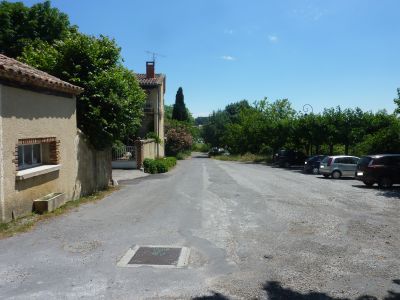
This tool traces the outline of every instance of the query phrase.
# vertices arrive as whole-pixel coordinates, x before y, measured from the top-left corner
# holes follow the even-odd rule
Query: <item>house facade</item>
[[[76,96],[84,90],[43,72],[0,54],[0,219],[3,223],[32,211],[33,201],[50,193],[63,193],[68,200],[76,197],[76,182],[78,169],[77,152]]]
[[[154,132],[162,142],[156,146],[156,156],[161,157],[165,157],[164,115],[164,96],[166,88],[166,76],[163,74],[155,74],[155,61],[148,61],[146,64],[146,74],[136,74],[138,80],[141,88],[147,93],[147,99],[145,104],[143,121],[142,122],[142,126],[137,134],[141,138],[145,138],[149,132]]]

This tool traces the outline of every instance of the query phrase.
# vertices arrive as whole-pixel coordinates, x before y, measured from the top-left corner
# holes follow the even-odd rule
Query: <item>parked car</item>
[[[229,152],[224,149],[225,148],[213,147],[213,149],[212,147],[208,153],[208,155],[209,157],[219,155],[229,155]]]
[[[378,184],[380,188],[390,188],[394,184],[400,183],[400,154],[386,154],[382,155],[377,155],[365,156],[360,159],[357,166],[356,179],[362,181],[365,185],[370,186],[376,183]]]
[[[303,152],[292,150],[281,149],[275,156],[275,164],[279,166],[280,167],[285,167],[287,168],[293,165],[303,165],[304,161],[307,157]]]
[[[328,156],[324,158],[321,162],[319,171],[323,176],[327,178],[331,176],[335,179],[338,179],[342,177],[355,177],[355,173],[357,168],[357,164],[359,160],[359,157],[340,155],[342,156]]]
[[[303,171],[306,173],[319,174],[319,170],[321,161],[327,156],[325,155],[315,155],[305,160],[304,165]]]

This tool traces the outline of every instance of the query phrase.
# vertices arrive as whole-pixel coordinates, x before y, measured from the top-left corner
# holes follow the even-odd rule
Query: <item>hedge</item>
[[[153,174],[160,173],[165,173],[175,166],[177,161],[175,157],[165,157],[167,158],[152,159],[146,158],[143,163],[145,173],[149,173]]]

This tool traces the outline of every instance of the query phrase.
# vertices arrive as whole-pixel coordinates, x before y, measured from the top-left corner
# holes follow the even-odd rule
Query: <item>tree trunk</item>
[[[333,149],[334,145],[332,144],[330,144],[329,147],[329,154],[332,155],[333,155]]]
[[[348,155],[349,149],[349,145],[347,144],[345,144],[345,154]]]

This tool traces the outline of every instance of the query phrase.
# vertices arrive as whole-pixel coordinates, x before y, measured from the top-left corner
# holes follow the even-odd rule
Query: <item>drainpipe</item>
[[[157,93],[157,135],[161,142],[160,133],[160,86],[158,86]],[[161,156],[159,154],[160,151],[159,150],[160,144],[157,143],[157,157]]]
[[[3,155],[4,151],[3,142],[3,138],[2,113],[2,104],[3,106],[2,99],[2,86],[0,83],[0,197],[1,217],[1,221],[4,222],[5,220],[5,205],[4,184],[4,159]]]

